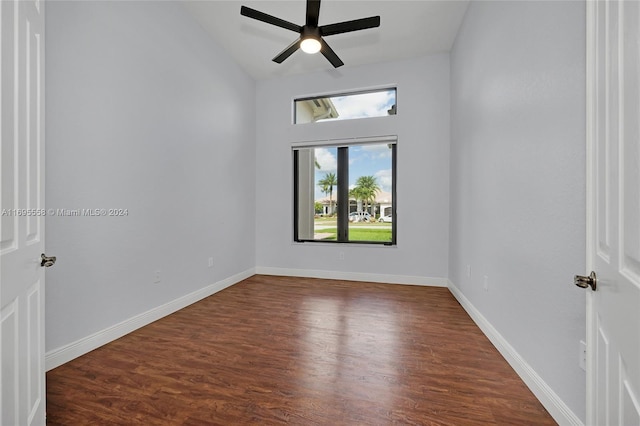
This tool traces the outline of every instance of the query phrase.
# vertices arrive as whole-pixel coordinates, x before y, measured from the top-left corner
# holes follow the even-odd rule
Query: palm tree
[[[357,204],[358,200],[360,200],[364,201],[364,197],[367,195],[363,193],[362,188],[356,186],[349,191],[349,195],[351,199],[352,197],[356,202]],[[360,211],[359,207],[357,211]]]
[[[373,176],[360,176],[356,181],[355,187],[352,191],[359,196],[358,198],[362,200],[365,204],[365,211],[367,211],[369,204],[374,202],[376,197],[377,193],[381,191],[380,187],[377,182],[376,178]]]
[[[329,188],[324,186],[320,185],[322,187],[320,188],[322,193],[326,195],[329,194]]]
[[[322,190],[325,194],[329,193],[330,200],[329,213],[333,215],[333,203],[332,198],[333,190],[334,186],[337,186],[337,178],[335,173],[325,173],[325,177],[318,181],[318,185],[322,188]]]

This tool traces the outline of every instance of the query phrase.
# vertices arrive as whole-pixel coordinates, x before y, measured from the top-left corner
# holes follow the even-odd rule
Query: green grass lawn
[[[361,241],[384,242],[391,242],[391,228],[381,229],[358,228],[352,224],[349,230],[349,241]],[[334,235],[323,239],[326,240],[336,240],[337,228],[329,228],[318,231],[324,233],[330,233]]]

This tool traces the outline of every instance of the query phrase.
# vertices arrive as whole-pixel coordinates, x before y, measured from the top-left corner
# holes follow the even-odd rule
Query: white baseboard
[[[47,352],[45,356],[45,365],[46,371],[53,369],[116,339],[177,311],[243,280],[255,274],[255,268],[251,268],[210,285],[133,317],[100,331],[64,346]]]
[[[286,268],[264,267],[257,266],[256,269],[256,274],[283,276],[345,280],[397,284],[444,287],[448,286],[448,279],[444,278],[438,278],[414,276],[378,274],[370,273],[349,272],[322,270],[292,269]]]
[[[480,312],[462,293],[454,284],[449,281],[449,288],[454,296],[478,326],[521,378],[559,425],[569,425],[582,426],[584,425],[580,419],[547,384]]]

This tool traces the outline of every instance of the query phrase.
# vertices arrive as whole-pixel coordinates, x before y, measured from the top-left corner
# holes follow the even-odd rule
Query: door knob
[[[57,260],[55,256],[47,256],[43,253],[42,255],[41,253],[41,267],[50,267],[54,265],[56,261]]]
[[[589,276],[585,276],[577,275],[574,278],[574,284],[579,287],[586,288],[591,287],[592,291],[596,291],[597,285],[597,281],[596,274],[593,270]]]

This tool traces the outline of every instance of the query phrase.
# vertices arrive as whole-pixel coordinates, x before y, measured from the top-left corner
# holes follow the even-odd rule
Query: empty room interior
[[[586,269],[586,3],[581,1],[324,1],[310,26],[308,2],[290,1],[44,1],[44,193],[47,203],[45,252],[58,260],[47,270],[44,306],[48,420],[65,424],[62,410],[94,423],[204,424],[585,424],[587,416],[586,372],[580,362],[581,343],[586,340],[586,293],[573,285],[573,277]],[[319,54],[285,50],[299,36],[255,17],[254,9],[324,34]],[[382,114],[349,117],[344,97],[383,93],[386,104],[370,105]],[[379,27],[341,32],[328,24],[379,16]],[[175,358],[159,370],[146,360],[144,346],[152,358],[184,347],[188,362]],[[361,195],[360,164],[369,160],[374,195]],[[209,393],[187,398],[190,389],[171,387],[187,375]],[[123,402],[124,388],[141,390],[138,396]],[[182,406],[150,402],[160,394]],[[69,401],[87,399],[84,407],[64,406],[66,394]],[[221,379],[222,370],[236,372],[235,378]],[[109,411],[113,417],[90,417]],[[281,64],[271,60],[282,51]]]

